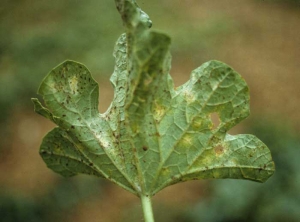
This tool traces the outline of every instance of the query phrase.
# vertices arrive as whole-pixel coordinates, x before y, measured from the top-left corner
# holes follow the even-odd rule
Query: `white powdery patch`
[[[106,149],[110,148],[110,144],[111,144],[107,137],[100,137],[99,140],[102,146]]]
[[[193,103],[196,99],[195,94],[190,91],[190,90],[187,89],[183,91],[183,94],[188,104]]]
[[[70,80],[69,84],[70,86],[71,91],[75,94],[77,94],[78,86],[78,80],[76,76],[73,76]]]
[[[106,154],[107,154],[112,157],[117,157],[119,153],[119,150],[114,146],[113,139],[107,134],[101,133],[103,134],[97,134],[95,135],[99,142],[102,148]]]

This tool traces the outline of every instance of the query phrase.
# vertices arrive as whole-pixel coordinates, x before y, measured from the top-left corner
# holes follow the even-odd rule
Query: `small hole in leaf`
[[[214,150],[216,154],[216,155],[220,155],[224,153],[224,147],[220,145],[219,145],[215,147]]]
[[[213,125],[212,129],[214,130],[218,128],[220,124],[220,121],[219,116],[217,112],[212,113],[210,114],[210,118],[213,124]]]
[[[99,85],[100,91],[100,98],[99,100],[101,101],[98,106],[98,109],[100,113],[102,113],[106,112],[112,101],[114,97],[114,91],[112,86],[111,88],[111,83],[106,79],[102,78],[98,78]]]

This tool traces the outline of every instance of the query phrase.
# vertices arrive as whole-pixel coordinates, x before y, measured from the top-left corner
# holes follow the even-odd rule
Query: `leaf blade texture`
[[[116,4],[127,30],[117,41],[114,52],[116,63],[114,72],[111,77],[111,82],[114,88],[114,98],[108,110],[101,115],[98,111],[98,85],[84,65],[73,61],[67,61],[54,68],[44,79],[37,93],[43,96],[46,108],[37,99],[33,99],[35,111],[54,122],[58,127],[48,133],[44,139],[40,149],[41,155],[48,167],[66,177],[81,173],[94,175],[108,179],[137,195],[153,195],[165,187],[182,181],[213,178],[225,178],[244,179],[264,182],[274,173],[274,166],[269,149],[259,139],[252,135],[230,135],[226,132],[249,115],[249,91],[247,85],[240,75],[224,63],[217,61],[207,62],[192,72],[190,80],[175,89],[173,81],[169,74],[171,59],[169,51],[170,37],[150,30],[151,22],[149,18],[134,1],[125,1],[117,0]],[[212,116],[216,117],[218,123],[212,121]]]

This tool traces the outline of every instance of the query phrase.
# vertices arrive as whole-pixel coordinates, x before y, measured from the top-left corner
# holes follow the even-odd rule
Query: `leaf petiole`
[[[144,218],[145,222],[154,222],[153,212],[152,207],[151,200],[151,196],[149,195],[145,195],[143,194],[140,196],[143,210]]]

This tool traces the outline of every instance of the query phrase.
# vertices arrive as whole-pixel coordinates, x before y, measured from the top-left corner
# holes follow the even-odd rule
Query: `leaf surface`
[[[165,187],[182,181],[213,178],[227,178],[244,179],[263,182],[273,174],[274,166],[269,149],[259,139],[252,135],[230,135],[226,132],[249,115],[249,91],[245,82],[238,73],[224,63],[217,61],[209,61],[193,71],[189,81],[178,88],[174,88],[173,81],[169,74],[171,58],[169,51],[170,38],[166,35],[148,30],[152,23],[149,18],[137,5],[134,1],[115,0],[127,31],[117,41],[114,52],[116,63],[111,82],[114,88],[114,98],[108,110],[101,115],[98,111],[98,85],[84,65],[73,61],[67,61],[54,68],[44,79],[37,93],[43,96],[46,108],[36,99],[33,99],[35,111],[54,122],[58,127],[47,134],[40,148],[41,155],[48,167],[64,176],[70,176],[81,173],[94,175],[108,179],[137,195],[153,195]]]

